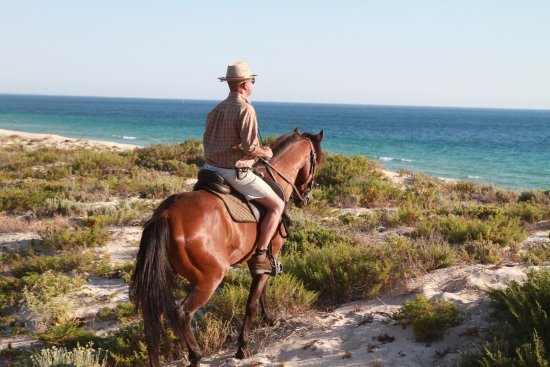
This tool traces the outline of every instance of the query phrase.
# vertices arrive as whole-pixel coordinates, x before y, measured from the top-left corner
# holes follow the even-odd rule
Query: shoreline
[[[2,146],[17,145],[23,144],[32,149],[41,146],[49,146],[64,149],[75,147],[92,148],[101,148],[118,151],[129,150],[141,147],[139,145],[120,143],[108,141],[70,138],[55,134],[30,133],[12,130],[0,129],[0,141],[2,142]]]

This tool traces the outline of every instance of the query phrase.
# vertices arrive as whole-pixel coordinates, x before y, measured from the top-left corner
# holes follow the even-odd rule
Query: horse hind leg
[[[182,342],[187,346],[189,355],[190,366],[199,366],[203,356],[203,352],[199,345],[193,332],[191,323],[194,315],[210,298],[221,281],[221,279],[216,282],[205,285],[196,285],[182,302],[178,310],[179,316],[178,334]]]

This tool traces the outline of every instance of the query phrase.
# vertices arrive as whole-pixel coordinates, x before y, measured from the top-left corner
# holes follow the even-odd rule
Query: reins
[[[277,183],[274,172],[278,174],[282,179],[292,187],[294,193],[302,203],[307,204],[308,199],[301,193],[299,191],[293,182],[289,179],[281,172],[268,161],[263,158],[259,158],[264,164],[268,173],[269,173],[272,179]],[[308,188],[303,192],[305,193],[310,191],[313,185],[313,177],[315,173],[316,155],[315,149],[310,139],[305,137],[301,138],[308,141],[311,147],[311,151],[310,158],[311,158],[310,165],[310,172],[309,174],[312,178],[308,185]]]

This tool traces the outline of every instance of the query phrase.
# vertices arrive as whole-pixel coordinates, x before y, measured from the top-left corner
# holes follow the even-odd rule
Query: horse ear
[[[319,142],[321,142],[321,141],[323,138],[324,133],[322,129],[319,134],[315,135],[315,139]]]
[[[297,126],[294,130],[294,132],[299,134],[300,136],[301,134],[301,132],[299,128]]]

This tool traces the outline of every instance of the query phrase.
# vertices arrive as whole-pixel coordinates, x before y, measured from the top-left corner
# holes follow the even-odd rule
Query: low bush
[[[492,301],[493,314],[499,322],[499,327],[495,328],[495,341],[478,353],[464,355],[462,366],[498,367],[503,366],[550,366],[550,270],[541,270],[528,273],[526,282],[522,284],[515,281],[509,282],[507,288],[489,290],[489,295]]]
[[[183,143],[171,145],[156,145],[150,146],[136,150],[137,157],[136,161],[137,165],[146,168],[151,168],[160,171],[173,173],[183,177],[195,177],[198,171],[198,167],[204,163],[204,153],[202,143],[196,140],[188,140]]]
[[[496,244],[489,240],[477,240],[473,241],[470,241],[460,246],[460,250],[464,259],[470,262],[476,263],[489,264],[495,264],[501,261],[505,253],[500,245]]]
[[[115,320],[121,322],[128,322],[135,314],[135,309],[133,304],[129,302],[119,304],[114,308],[109,308],[105,307],[98,311],[97,315],[100,319],[107,320]]]
[[[217,317],[210,313],[207,312],[195,321],[195,329],[196,337],[205,355],[209,355],[221,349],[227,338],[230,332],[230,328],[231,320],[227,320]]]
[[[286,271],[304,283],[307,289],[319,292],[319,301],[323,303],[342,302],[353,299],[373,297],[389,279],[391,265],[386,261],[377,257],[373,251],[359,245],[352,245],[342,242],[333,245],[320,247],[311,246],[304,252],[292,251],[283,257]]]
[[[129,168],[133,162],[133,155],[126,153],[113,152],[94,150],[76,150],[72,162],[72,168],[73,172],[82,176],[93,176],[98,177]]]
[[[445,332],[451,327],[460,323],[460,313],[452,303],[444,300],[429,300],[423,295],[418,295],[414,301],[405,301],[404,305],[397,311],[393,314],[393,318],[404,325],[412,324],[415,339],[420,342],[428,342],[442,339]]]
[[[62,229],[54,227],[49,227],[43,228],[40,232],[45,247],[55,251],[65,251],[77,249],[98,247],[103,246],[106,244],[109,238],[109,233],[105,230],[96,226],[82,228],[76,227],[73,229],[68,228]]]
[[[107,354],[100,349],[98,350],[93,349],[93,344],[89,343],[85,347],[79,346],[71,350],[62,347],[60,348],[54,346],[50,348],[41,350],[31,356],[32,367],[45,367],[60,366],[83,367],[100,367],[107,366]]]
[[[399,200],[402,195],[402,191],[390,183],[384,178],[379,171],[379,166],[374,162],[362,156],[347,157],[343,155],[329,155],[327,154],[317,174],[316,180],[320,185],[320,189],[316,196],[338,207],[371,206],[375,206],[383,202]]]
[[[80,326],[78,322],[72,318],[68,320],[64,320],[56,324],[50,326],[43,332],[38,333],[38,339],[48,344],[61,345],[68,347],[74,347],[80,344],[97,343],[101,342],[101,339],[92,332]]]
[[[85,283],[84,279],[77,277],[72,277],[61,274],[57,274],[52,271],[47,271],[40,275],[34,275],[28,276],[23,279],[26,285],[22,292],[23,305],[28,312],[30,320],[38,330],[43,331],[50,325],[56,322],[68,322],[73,318],[71,310],[74,310],[74,302],[68,295],[79,288]]]
[[[539,242],[530,246],[530,247],[526,252],[522,254],[522,258],[523,262],[527,265],[539,265],[550,262],[550,244],[543,242]]]
[[[440,235],[453,244],[463,244],[468,241],[483,240],[488,240],[503,246],[518,243],[526,238],[527,234],[520,222],[519,218],[510,218],[501,214],[490,216],[487,220],[473,219],[451,215],[427,219],[419,223],[416,231],[416,235],[422,237],[432,237],[436,235]]]

